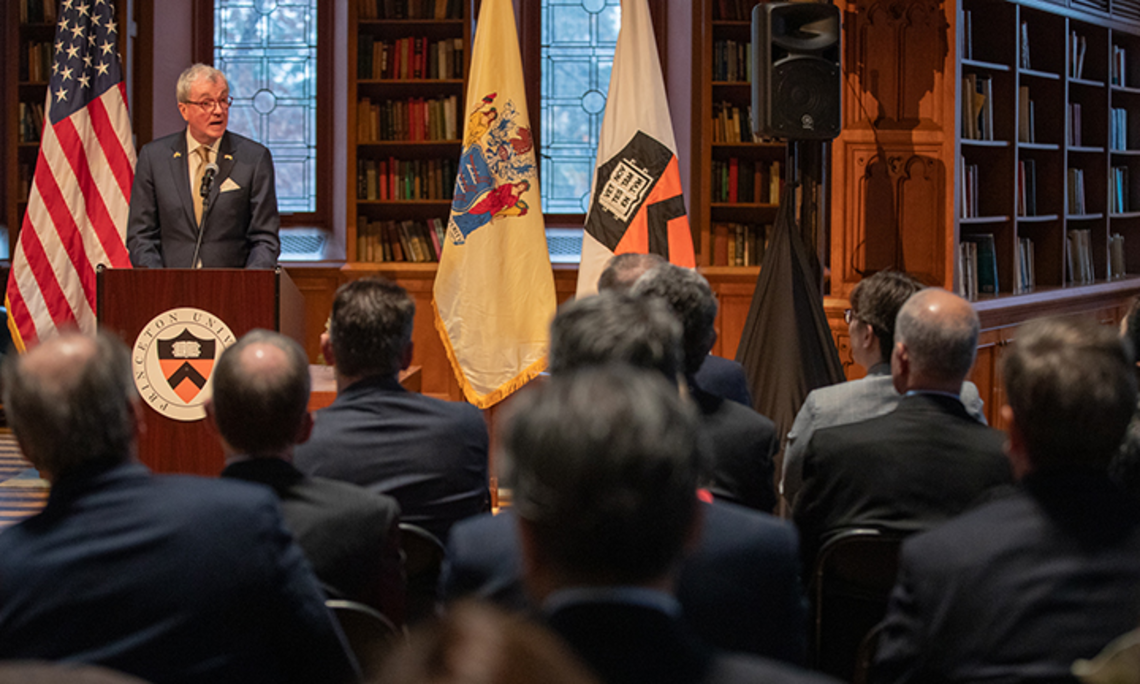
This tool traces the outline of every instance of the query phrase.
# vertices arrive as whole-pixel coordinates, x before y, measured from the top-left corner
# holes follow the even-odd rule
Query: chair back
[[[399,523],[407,591],[407,624],[412,624],[418,621],[435,615],[439,596],[439,581],[445,554],[445,547],[438,538],[423,528],[409,523]]]
[[[403,635],[402,631],[388,618],[370,606],[354,601],[338,599],[328,599],[326,605],[337,619],[352,651],[361,668],[366,680],[370,680],[378,674],[384,658],[388,651]]]
[[[811,594],[814,622],[812,661],[814,668],[850,682],[855,674],[860,646],[871,631],[885,616],[889,596],[896,580],[899,551],[904,534],[868,528],[854,528],[840,532],[826,541],[819,552],[811,580]]]

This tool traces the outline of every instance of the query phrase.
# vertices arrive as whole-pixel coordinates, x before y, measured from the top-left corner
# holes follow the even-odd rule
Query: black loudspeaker
[[[836,138],[841,129],[841,33],[839,9],[833,4],[775,2],[756,5],[752,17],[752,46],[753,74],[752,91],[753,133],[760,137],[779,137],[792,140],[824,140]]]

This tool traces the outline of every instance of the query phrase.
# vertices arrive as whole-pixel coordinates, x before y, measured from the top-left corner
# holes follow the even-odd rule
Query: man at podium
[[[274,268],[280,251],[279,224],[273,161],[269,150],[256,142],[226,130],[232,99],[225,74],[210,66],[196,63],[179,75],[176,90],[180,112],[188,128],[146,144],[140,151],[131,197],[127,237],[127,245],[133,266],[148,268]]]

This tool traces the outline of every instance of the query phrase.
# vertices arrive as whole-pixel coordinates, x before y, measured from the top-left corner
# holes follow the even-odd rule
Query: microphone
[[[206,165],[199,192],[199,193],[202,198],[206,198],[209,193],[213,180],[219,169],[219,168],[215,162],[210,162]]]

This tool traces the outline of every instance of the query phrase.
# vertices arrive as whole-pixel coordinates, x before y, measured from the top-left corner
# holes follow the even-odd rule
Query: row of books
[[[438,262],[445,236],[445,223],[439,219],[432,219],[428,222],[405,220],[369,221],[365,215],[357,218],[357,260],[365,262]]]
[[[777,204],[779,200],[783,182],[782,163],[778,161],[767,162],[733,158],[726,161],[713,159],[712,164],[712,203],[744,203]]]
[[[959,164],[961,176],[959,180],[960,195],[959,199],[960,207],[961,218],[975,218],[981,216],[979,208],[979,173],[977,164],[968,164],[963,156]]]
[[[1110,196],[1110,212],[1115,213],[1126,213],[1130,211],[1129,174],[1128,166],[1116,166],[1111,169],[1110,184],[1109,183]]]
[[[752,8],[757,4],[755,0],[718,0],[713,8],[714,20],[735,21],[746,21],[751,20],[752,12]]]
[[[1033,241],[1026,237],[1019,237],[1018,242],[1018,255],[1015,261],[1014,288],[1014,294],[1030,292],[1036,288],[1034,255]]]
[[[1091,231],[1087,229],[1080,229],[1067,231],[1066,252],[1066,262],[1068,274],[1068,282],[1075,284],[1092,284],[1096,278],[1092,260]]]
[[[1128,149],[1128,111],[1124,108],[1112,108],[1110,115],[1110,148],[1116,150],[1124,150]]]
[[[19,74],[20,80],[36,83],[46,83],[52,75],[53,51],[53,45],[49,42],[28,41],[26,48],[26,52],[22,57]]]
[[[462,19],[463,0],[358,0],[358,18],[363,20],[392,19]]]
[[[992,97],[992,78],[987,76],[983,77],[973,73],[968,73],[963,78],[961,103],[963,124],[962,137],[971,140],[994,140]]]
[[[751,266],[760,265],[764,258],[770,226],[757,224],[723,223],[714,223],[713,228],[713,266]]]
[[[1126,74],[1126,53],[1125,49],[1117,45],[1113,45],[1110,66],[1110,82],[1112,85],[1123,86],[1127,85]]]
[[[401,160],[390,156],[386,161],[368,158],[358,160],[357,189],[357,200],[451,200],[458,167],[455,159],[425,159]]]
[[[389,100],[379,103],[372,103],[369,97],[363,98],[358,102],[357,115],[357,142],[402,141],[454,141],[459,139],[458,106],[457,96],[453,96],[437,99],[412,98],[402,101]]]
[[[1124,245],[1124,237],[1119,234],[1112,234],[1109,238],[1109,251],[1108,274],[1109,279],[1117,279],[1125,277],[1126,273]]]
[[[358,39],[358,79],[391,79],[400,80],[423,79],[463,79],[463,38],[448,38],[433,42],[425,37],[406,37],[391,41],[377,40],[373,35],[361,33]]]
[[[1036,165],[1035,160],[1027,158],[1018,161],[1018,202],[1017,215],[1025,217],[1037,216],[1036,179]]]
[[[1070,167],[1067,171],[1067,181],[1066,185],[1068,214],[1083,215],[1087,213],[1087,206],[1085,200],[1085,194],[1084,173],[1083,169],[1075,168]]]
[[[713,81],[739,82],[751,82],[751,43],[728,40],[719,40],[714,42],[713,61]]]
[[[1071,103],[1068,105],[1069,113],[1067,121],[1067,139],[1069,146],[1082,147],[1082,126],[1081,103]]]
[[[39,142],[44,127],[44,112],[42,103],[20,102],[18,106],[17,139],[19,143],[28,143]]]
[[[56,20],[56,0],[19,0],[19,19],[20,23],[54,23]]]
[[[734,143],[746,143],[757,142],[752,131],[752,112],[750,106],[740,107],[728,102],[713,103],[713,142]]]
[[[1034,104],[1031,98],[1028,86],[1021,86],[1019,89],[1018,106],[1018,142],[1033,143],[1037,142],[1035,134],[1035,111]]]
[[[1083,69],[1085,65],[1085,59],[1087,48],[1087,42],[1085,36],[1079,34],[1075,31],[1070,31],[1069,40],[1069,78],[1083,79]]]
[[[1000,290],[998,276],[996,248],[993,234],[977,234],[973,235],[963,235],[959,247],[959,294],[971,300],[977,299],[979,294],[997,294]]]

